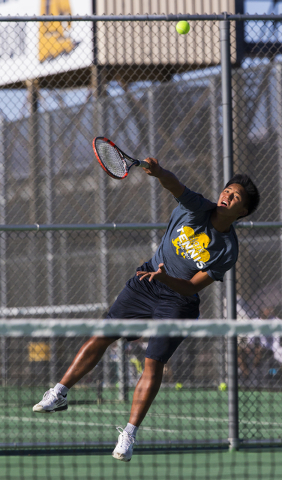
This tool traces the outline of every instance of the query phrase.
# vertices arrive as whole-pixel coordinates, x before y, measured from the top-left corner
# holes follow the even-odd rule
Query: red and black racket
[[[93,147],[95,155],[98,161],[107,174],[112,177],[116,179],[122,179],[127,176],[129,171],[132,166],[138,166],[148,168],[148,163],[144,161],[137,160],[132,158],[121,150],[111,141],[104,137],[96,137],[93,141]]]

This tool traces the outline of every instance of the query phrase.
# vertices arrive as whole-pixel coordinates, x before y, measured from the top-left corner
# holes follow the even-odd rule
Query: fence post
[[[97,24],[93,21],[93,48],[92,71],[92,78],[91,82],[93,95],[95,97],[94,116],[95,114],[94,126],[95,136],[101,135],[105,135],[107,131],[107,103],[105,85],[105,77],[98,63],[97,54]],[[102,304],[108,304],[108,252],[107,231],[100,231],[98,235],[100,243],[100,276],[101,280],[100,285],[100,296]],[[98,172],[97,178],[99,183],[97,203],[97,215],[100,223],[105,225],[107,218],[107,191],[108,181],[106,176],[100,167],[98,167],[96,161],[95,166]],[[100,404],[103,400],[103,385],[110,384],[109,361],[109,350],[107,350],[99,363],[100,370],[98,370],[97,389],[97,402]],[[96,1],[92,0],[92,5],[93,13],[96,12]]]
[[[45,216],[48,225],[53,223],[53,204],[54,202],[53,198],[54,194],[53,189],[53,171],[52,148],[52,126],[51,115],[49,112],[45,112],[43,116],[44,124],[44,133],[45,165],[45,207],[46,211]],[[54,232],[48,231],[46,234],[46,267],[47,289],[47,306],[53,306],[55,302],[54,293],[55,295],[54,262]],[[51,386],[56,384],[56,337],[51,337],[49,341],[50,349],[49,372],[49,381]]]
[[[45,207],[46,211],[45,216],[47,224],[53,224],[53,178],[52,157],[51,142],[52,144],[51,135],[51,120],[50,113],[45,112],[43,116],[44,122],[44,133],[45,165]],[[51,231],[46,232],[46,254],[47,286],[47,302],[50,306],[54,305],[54,245],[53,232]]]
[[[148,92],[148,108],[149,116],[148,127],[149,149],[149,154],[152,158],[156,156],[156,148],[155,144],[156,142],[155,133],[156,127],[155,129],[154,100],[154,89],[155,88],[151,87]],[[156,223],[158,215],[157,214],[157,207],[158,203],[157,198],[157,193],[158,183],[156,177],[149,176],[150,190],[150,194],[151,198],[150,205],[150,215],[152,223]],[[158,247],[158,239],[156,230],[152,230],[150,233],[151,239],[151,255],[153,256]]]
[[[231,75],[230,46],[230,22],[225,12],[225,19],[220,22],[221,69],[222,83],[222,113],[223,117],[222,121],[223,125],[223,165],[224,185],[233,176],[233,148],[232,125],[232,98]],[[237,342],[237,337],[229,337],[227,344],[227,357],[228,397],[229,419],[229,435],[230,449],[234,450],[238,449],[239,443],[238,413],[238,401]],[[236,290],[235,267],[234,267],[226,273],[226,298],[227,318],[236,320]]]
[[[124,402],[128,402],[128,365],[125,350],[126,345],[126,341],[124,338],[120,338],[117,342],[118,356],[118,400]]]
[[[6,224],[6,171],[5,148],[5,119],[1,114],[0,119],[0,220],[1,224]],[[7,307],[7,232],[1,232],[0,239],[0,263],[1,267],[0,272],[0,302],[1,308]],[[1,336],[1,368],[2,386],[7,385],[8,373],[8,340],[5,336]]]
[[[210,92],[210,131],[212,171],[212,183],[213,201],[217,201],[221,188],[220,182],[221,172],[219,166],[220,159],[219,158],[219,148],[218,123],[219,125],[217,106],[218,106],[217,93],[220,89],[220,76],[216,75],[211,77],[209,86]],[[223,319],[223,285],[219,282],[214,282],[211,289],[212,297],[212,316],[216,319]],[[220,337],[217,342],[218,372],[219,383],[226,382],[226,378],[227,374],[226,369],[226,342],[224,337]]]
[[[29,156],[29,166],[30,170],[29,179],[29,184],[31,191],[29,206],[29,220],[30,224],[38,224],[44,221],[42,215],[43,210],[41,206],[41,194],[43,190],[41,170],[42,172],[42,160],[39,148],[40,144],[39,123],[39,88],[38,81],[34,80],[27,80],[26,85],[28,94],[29,112],[28,124]],[[29,263],[26,274],[28,278],[29,286],[27,293],[30,298],[25,300],[31,305],[39,305],[39,291],[36,279],[38,267],[38,244],[35,234],[29,240],[29,255],[32,260]]]
[[[211,77],[209,86],[210,92],[210,133],[212,170],[212,180],[211,178],[213,196],[212,200],[216,203],[221,190],[220,182],[221,172],[219,168],[220,161],[219,156],[218,122],[217,101],[217,92],[220,88],[220,77],[218,75]],[[223,291],[221,282],[215,282],[212,286],[213,292],[213,318],[221,319],[223,316]]]
[[[6,170],[5,149],[5,119],[1,114],[0,119],[0,221],[2,225],[6,224],[6,180],[7,174]],[[2,231],[0,238],[0,263],[1,267],[0,274],[0,301],[1,307],[7,307],[7,247],[6,243],[7,241],[7,233]]]
[[[275,67],[276,73],[275,71],[276,83],[276,91],[277,93],[276,102],[278,118],[276,124],[277,133],[278,153],[278,172],[279,184],[278,182],[279,188],[279,207],[280,219],[282,215],[282,86],[281,82],[282,78],[282,66],[279,62]],[[281,272],[282,274],[282,231],[280,231],[280,264]],[[281,273],[279,277],[281,278]]]

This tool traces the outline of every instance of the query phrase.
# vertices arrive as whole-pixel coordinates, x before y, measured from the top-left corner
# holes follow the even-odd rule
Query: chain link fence
[[[163,234],[175,201],[156,181],[139,169],[130,172],[128,178],[120,182],[106,176],[94,158],[91,141],[97,136],[106,136],[135,158],[157,157],[163,166],[171,170],[190,188],[215,202],[223,186],[223,128],[219,22],[212,17],[201,21],[191,20],[191,36],[177,36],[174,23],[162,20],[132,22],[100,21],[96,23],[88,20],[74,22],[67,41],[61,41],[59,55],[50,50],[46,37],[56,47],[53,29],[56,22],[32,22],[33,36],[26,37],[27,22],[5,24],[5,34],[9,45],[9,32],[13,41],[15,28],[22,40],[17,49],[23,49],[25,41],[37,52],[40,37],[39,59],[43,74],[39,74],[37,64],[22,62],[15,52],[2,49],[0,60],[6,60],[7,67],[0,91],[0,253],[0,315],[5,318],[102,318],[136,268],[152,256]],[[244,21],[245,37],[253,40],[253,51],[238,65],[236,52],[239,18],[231,20],[231,43],[234,172],[249,174],[261,192],[261,205],[250,219],[252,224],[237,224],[240,250],[237,266],[237,318],[281,318],[282,231],[273,223],[281,221],[282,161],[282,46],[281,17],[278,21],[252,20]],[[175,376],[176,364],[190,365],[189,375],[182,372],[189,385],[214,385],[226,379],[225,342],[217,339],[213,342],[195,341],[190,349],[181,348],[167,368],[165,383],[186,381]],[[281,369],[280,340],[252,338],[239,338],[239,382],[244,387],[277,388]],[[53,347],[43,341],[38,348],[27,338],[23,348],[26,365],[19,378],[19,367],[13,352],[19,348],[15,341],[4,339],[1,345],[2,383],[21,384],[44,370],[44,384],[57,380],[61,367],[56,370],[50,358]],[[201,318],[226,318],[225,287],[220,284],[214,284],[201,294]],[[87,38],[87,48],[82,52],[77,41],[71,39],[74,31],[79,38]],[[211,363],[212,374],[205,368],[214,356],[222,358],[219,367]],[[114,385],[118,377],[118,370],[103,378]],[[129,359],[136,358],[133,377],[138,374],[139,353],[133,353]],[[81,67],[73,69],[68,58],[69,52]],[[115,356],[111,349],[106,361],[108,366]],[[256,222],[273,222],[258,229]],[[59,62],[61,71],[56,71],[54,61]],[[92,380],[99,383],[99,371]],[[43,349],[42,361],[37,349]]]
[[[157,63],[157,52],[146,67],[144,50],[136,50],[126,71],[116,55],[116,63],[107,59],[107,53],[132,51],[121,42],[122,34],[128,38],[133,27],[127,22],[97,22],[95,30],[100,40],[105,37],[104,55],[90,68],[86,79],[84,70],[77,69],[72,88],[61,88],[62,77],[51,75],[39,79],[23,82],[11,81],[11,88],[3,86],[0,92],[1,104],[1,224],[133,224],[165,224],[175,204],[174,200],[160,187],[155,179],[149,178],[139,171],[134,171],[123,183],[105,177],[94,159],[91,145],[93,137],[101,135],[111,138],[123,149],[138,158],[157,156],[164,167],[169,168],[188,186],[215,201],[222,188],[222,119],[220,66],[216,66],[220,58],[218,21],[191,22],[192,39],[203,38],[202,45],[193,46],[199,62],[196,66],[187,48],[188,40],[179,37],[169,22],[139,22],[136,26],[145,48],[153,34],[161,44],[166,42],[166,31],[173,44],[167,46],[170,53],[177,51],[177,60],[172,64]],[[16,249],[15,232],[2,234],[1,245],[5,252],[10,274],[20,278],[16,266],[28,276],[14,294],[12,286],[15,281],[2,278],[2,306],[19,306],[19,299],[24,298],[22,306],[43,306],[48,304],[46,296],[48,263],[63,261],[60,248],[65,241],[64,259],[84,271],[75,273],[76,281],[93,283],[83,265],[82,256],[89,265],[94,262],[96,266],[94,276],[106,285],[108,305],[115,299],[121,263],[123,280],[135,272],[133,268],[152,255],[164,230],[149,227],[143,234],[134,230],[92,233],[64,232],[40,235],[27,232],[19,253]],[[269,58],[272,51],[255,53],[255,58],[246,58],[241,67],[232,69],[234,158],[234,171],[249,173],[259,187],[263,201],[251,221],[279,221],[281,206],[280,195],[281,119],[280,64],[279,50]],[[277,315],[281,315],[281,300],[280,231],[271,229],[249,230],[238,229],[241,247],[239,261],[237,265],[238,293],[258,317],[266,300],[261,301],[261,290],[269,291],[269,284],[273,297],[270,301]],[[210,288],[210,294],[203,293],[202,316],[206,318],[219,318],[224,316],[221,288],[216,286]],[[265,23],[248,21],[245,27],[246,32],[260,45],[265,35]],[[67,293],[69,303],[99,303],[104,302],[94,285],[83,301]],[[55,275],[57,284],[73,284],[72,274],[59,266]],[[32,76],[33,67],[24,63],[17,66],[22,75]],[[81,36],[94,26],[86,21],[77,23]],[[33,265],[37,265],[45,263],[39,287]],[[53,304],[60,304],[64,296],[57,285]],[[231,21],[231,45],[235,44],[236,28]],[[273,30],[273,42],[279,44],[280,29]],[[26,296],[33,282],[40,293]],[[20,267],[25,252],[29,268]],[[25,29],[25,23],[11,24],[20,30]],[[67,62],[67,52],[61,55],[61,63]],[[28,262],[28,249],[33,252]]]
[[[132,36],[133,25],[129,22],[99,22],[95,25],[87,21],[74,24],[78,36],[89,35],[90,50],[100,44],[100,50],[94,52],[93,64],[87,70],[67,71],[72,88],[61,88],[62,76],[51,75],[22,82],[23,75],[33,77],[33,66],[24,64],[17,66],[20,71],[17,82],[11,72],[11,88],[2,90],[2,179],[1,183],[2,211],[2,224],[131,224],[133,229],[109,231],[68,231],[36,233],[4,233],[2,243],[3,257],[8,267],[2,275],[2,307],[45,307],[54,305],[81,304],[104,305],[96,310],[97,316],[102,316],[108,306],[112,303],[126,279],[133,275],[136,267],[152,256],[165,230],[159,224],[165,225],[176,202],[159,186],[157,181],[138,170],[131,173],[124,183],[106,177],[94,158],[91,144],[94,136],[106,136],[114,140],[125,151],[138,158],[157,156],[164,167],[171,169],[191,188],[215,201],[222,187],[221,136],[221,84],[219,67],[207,68],[218,63],[220,56],[218,23],[214,22],[194,22],[191,27],[192,46],[186,36],[178,36],[173,22],[138,22],[134,29],[134,42],[136,34],[143,42],[134,50],[128,41]],[[214,286],[203,297],[202,315],[216,319],[223,316],[221,286]],[[147,53],[152,37],[159,40],[159,48]],[[18,30],[27,28],[27,23],[12,24]],[[194,42],[197,36],[205,39],[201,47]],[[147,230],[137,230],[138,224],[148,224]],[[60,58],[62,64],[68,60],[66,51]],[[19,235],[25,237],[20,244],[15,238]],[[54,60],[46,59],[48,69]],[[39,31],[42,36],[42,24],[38,23]],[[50,33],[55,25],[50,21]],[[33,37],[35,49],[38,40]],[[169,54],[169,62],[163,62]]]

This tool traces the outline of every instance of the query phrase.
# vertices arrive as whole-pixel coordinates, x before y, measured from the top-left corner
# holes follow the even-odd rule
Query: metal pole
[[[6,224],[6,172],[5,149],[5,119],[0,115],[0,217],[1,223]],[[1,267],[0,274],[0,298],[1,308],[5,308],[7,305],[7,238],[7,232],[2,232],[0,236],[0,263]],[[7,385],[8,371],[8,340],[4,335],[1,339],[1,366],[2,386]]]
[[[92,48],[93,52],[92,63],[92,80],[91,80],[93,96],[95,97],[95,105],[93,110],[95,118],[94,121],[94,129],[97,133],[95,135],[99,135],[98,131],[105,132],[107,112],[105,115],[106,102],[105,81],[104,75],[98,62],[97,27],[96,22],[93,22],[92,27],[93,31],[92,36]],[[107,231],[100,231],[98,235],[100,242],[100,276],[101,280],[100,285],[101,290],[100,295],[102,305],[107,303],[108,295],[108,262],[107,239]],[[99,192],[97,205],[98,207],[98,217],[100,223],[106,223],[107,215],[107,179],[101,169],[98,169]],[[107,350],[99,363],[100,370],[97,381],[97,402],[101,403],[103,399],[103,384],[109,384],[109,353]],[[97,8],[96,0],[92,0],[92,12],[95,16]]]
[[[158,230],[162,230],[167,227],[167,223],[158,223],[154,224],[148,223],[126,223],[122,224],[108,223],[103,224],[54,224],[50,225],[42,224],[30,224],[0,225],[0,232],[12,232],[59,231],[63,233],[76,231],[135,231]],[[282,221],[272,221],[268,222],[260,221],[246,221],[244,222],[240,222],[234,225],[236,229],[264,229],[266,230],[270,228],[275,229],[282,229]]]
[[[52,224],[53,220],[53,183],[52,164],[51,141],[51,119],[49,113],[44,113],[44,123],[45,145],[45,185],[46,189],[45,198],[46,218],[47,224]],[[51,306],[54,305],[54,277],[53,252],[54,248],[53,243],[53,232],[48,231],[50,232],[46,232],[46,246],[47,284],[47,298],[48,296],[47,304]]]
[[[118,400],[124,402],[128,402],[128,385],[127,364],[125,351],[126,341],[124,338],[120,338],[117,342],[118,356]]]
[[[36,224],[40,223],[42,217],[41,196],[43,188],[41,175],[42,167],[41,158],[39,150],[39,142],[40,138],[39,133],[39,114],[38,110],[39,106],[39,100],[38,81],[28,80],[26,84],[28,90],[29,100],[29,152],[30,172],[29,179],[31,191],[29,214],[30,224]],[[28,278],[29,286],[28,292],[29,296],[28,302],[32,305],[38,305],[39,301],[38,296],[39,292],[37,279],[38,263],[38,254],[37,241],[35,236],[29,237],[29,254],[30,258],[29,267],[26,273]]]
[[[16,23],[23,22],[80,22],[90,21],[94,23],[101,22],[158,22],[162,21],[167,22],[177,22],[181,20],[194,21],[223,21],[227,18],[227,14],[218,14],[214,13],[212,14],[139,14],[133,15],[131,14],[125,15],[67,15],[5,15],[1,16],[1,23],[6,22],[12,22]],[[281,14],[272,14],[232,14],[228,15],[229,20],[239,22],[252,20],[256,21],[260,20],[265,21],[269,20],[281,22]]]
[[[210,122],[211,144],[212,179],[212,189],[214,197],[213,200],[217,202],[221,189],[220,167],[219,162],[220,162],[219,155],[218,126],[217,101],[217,92],[220,86],[220,80],[218,76],[213,76],[210,81]],[[213,286],[213,317],[219,319],[223,318],[223,308],[222,287],[221,282],[214,282]]]
[[[277,130],[278,155],[278,163],[279,169],[278,167],[279,189],[279,201],[280,219],[282,216],[282,87],[281,83],[282,77],[282,65],[277,63],[276,68],[276,82],[277,100],[276,105],[278,117],[278,121],[276,122]],[[282,230],[280,233],[280,280],[282,276]]]
[[[47,111],[44,115],[45,152],[45,181],[46,191],[45,198],[46,218],[47,224],[52,224],[53,220],[53,173],[51,141],[51,116]],[[49,231],[46,234],[46,256],[47,278],[47,306],[54,306],[54,243],[53,232]],[[56,384],[56,339],[52,336],[49,341],[50,348],[49,375],[50,386]]]
[[[68,237],[67,231],[61,231],[59,239],[59,260],[60,274],[59,278],[60,282],[60,298],[61,304],[66,305],[68,302],[68,284],[67,280],[68,266],[68,248],[67,235]]]
[[[221,175],[219,151],[218,118],[218,112],[217,108],[218,106],[217,93],[220,87],[220,78],[217,74],[216,76],[211,77],[209,86],[210,92],[210,124],[211,146],[212,178],[212,190],[214,196],[212,200],[217,202],[221,189]],[[213,318],[218,319],[223,319],[223,290],[221,282],[214,282],[212,286],[211,294],[212,312]],[[226,382],[227,373],[226,370],[226,340],[222,335],[215,344],[217,344],[218,370],[218,383]]]
[[[227,18],[227,14],[225,13],[225,20],[220,22],[221,67],[222,85],[223,138],[223,158],[224,184],[233,176],[233,149],[232,126],[232,100],[231,77],[230,46],[230,22]],[[234,450],[238,449],[239,443],[238,413],[238,392],[237,341],[237,337],[232,337],[228,339],[227,350],[227,359],[228,365],[227,369],[228,381],[229,424],[229,435],[230,449]],[[234,267],[226,273],[226,296],[227,318],[236,320],[236,290],[235,267]]]
[[[152,158],[156,156],[155,145],[155,134],[154,95],[154,91],[151,87],[148,92],[148,98],[149,106],[148,104],[149,119],[148,126],[149,148],[149,154]],[[157,187],[158,183],[157,179],[153,177],[149,177],[150,187],[150,198],[151,196],[150,207],[151,219],[152,223],[157,223]],[[150,233],[151,239],[151,250],[153,256],[158,247],[158,239],[156,230],[152,230]]]

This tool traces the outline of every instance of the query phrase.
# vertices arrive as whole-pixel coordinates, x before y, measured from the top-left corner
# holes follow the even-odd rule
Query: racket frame
[[[140,166],[145,168],[149,165],[148,164],[147,162],[138,160],[139,159],[134,159],[121,150],[121,149],[110,140],[105,137],[95,137],[92,143],[94,152],[97,159],[99,163],[106,173],[110,176],[115,179],[121,180],[127,177],[129,171],[132,166]],[[125,166],[125,172],[124,176],[120,177],[117,176],[111,173],[105,166],[101,160],[96,148],[96,142],[97,140],[101,140],[111,145],[118,153]],[[129,165],[125,162],[125,158],[131,162],[133,164]]]

